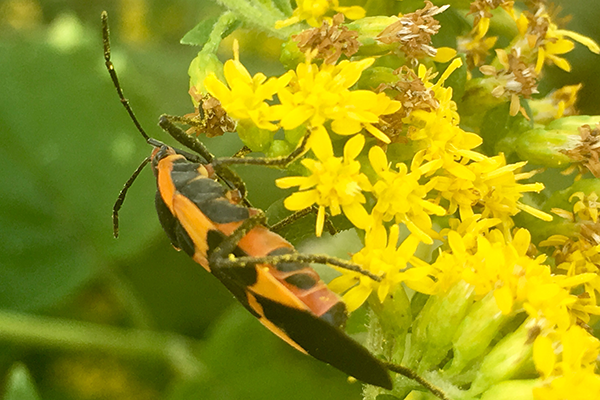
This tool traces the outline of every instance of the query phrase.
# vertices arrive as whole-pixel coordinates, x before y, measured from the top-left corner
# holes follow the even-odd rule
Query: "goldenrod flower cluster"
[[[450,1],[439,7],[428,1],[379,4],[376,9],[329,0],[299,0],[295,9],[284,1],[226,0],[229,10],[218,20],[190,70],[192,94],[197,105],[199,94],[212,97],[236,124],[239,137],[253,151],[284,157],[308,134],[306,152],[286,176],[275,181],[279,188],[296,190],[283,201],[287,210],[296,211],[315,206],[318,211],[314,235],[320,238],[327,218],[343,218],[360,236],[364,245],[351,256],[351,262],[380,277],[379,282],[359,273],[342,270],[329,286],[342,295],[350,312],[368,303],[371,309],[370,340],[373,351],[392,362],[413,368],[455,399],[600,399],[600,375],[597,370],[600,344],[592,327],[600,313],[600,224],[598,220],[600,185],[591,175],[599,177],[600,117],[577,115],[576,100],[580,85],[558,88],[542,97],[537,89],[546,68],[577,69],[563,57],[579,42],[596,54],[600,49],[591,38],[557,27],[544,1]],[[239,21],[280,39],[285,73],[269,77],[261,72],[250,74],[242,62],[236,41],[233,59],[210,71],[199,67],[201,60],[214,60],[219,41]],[[567,174],[578,170],[570,185],[550,194],[535,178],[542,166]],[[393,395],[401,399],[420,388],[398,377]],[[436,35],[446,25],[462,35],[449,41]],[[258,6],[269,15],[257,22],[244,9]],[[368,388],[365,397],[373,400],[383,389]]]

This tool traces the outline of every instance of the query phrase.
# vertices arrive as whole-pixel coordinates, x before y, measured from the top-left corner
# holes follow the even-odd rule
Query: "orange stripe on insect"
[[[204,215],[196,206],[193,202],[186,197],[180,194],[176,194],[173,198],[172,202],[173,206],[174,214],[193,241],[196,250],[192,258],[208,271],[211,272],[207,258],[208,248],[207,236],[209,230],[214,230],[215,226],[213,222]]]

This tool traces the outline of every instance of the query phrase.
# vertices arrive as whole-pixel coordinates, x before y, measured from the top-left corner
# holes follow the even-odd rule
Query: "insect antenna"
[[[121,103],[125,108],[134,124],[138,130],[147,141],[150,139],[144,130],[134,113],[128,101],[124,96],[123,91],[119,82],[117,74],[111,59],[110,40],[109,36],[108,15],[106,11],[102,11],[101,15],[103,40],[105,64],[120,99]]]
[[[105,64],[118,95],[122,104],[126,110],[137,129],[148,143],[158,148],[162,143],[154,140],[149,137],[141,125],[128,101],[124,96],[115,68],[111,60],[110,39],[110,35],[108,23],[108,15],[106,11],[101,12],[102,32]],[[147,157],[143,161],[137,168],[127,181],[121,190],[113,206],[112,218],[113,222],[113,235],[116,239],[119,234],[119,212],[124,202],[127,192],[146,165],[151,161],[151,157]]]

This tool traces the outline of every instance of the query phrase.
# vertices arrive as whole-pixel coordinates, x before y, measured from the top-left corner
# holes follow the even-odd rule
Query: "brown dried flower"
[[[530,98],[532,94],[538,93],[537,86],[537,76],[533,65],[529,65],[521,60],[519,52],[513,49],[509,55],[503,49],[497,49],[496,51],[500,64],[504,67],[500,71],[490,65],[485,65],[479,68],[484,75],[493,76],[501,83],[490,92],[495,97],[499,98],[505,95],[511,95],[510,115],[514,116],[520,111],[527,118],[525,111],[520,105],[519,96],[526,98]]]
[[[514,1],[508,0],[478,0],[471,2],[469,14],[474,14],[474,26],[476,26],[482,18],[490,18],[493,16],[490,11],[495,9],[498,7],[502,7],[507,10],[512,10],[513,4],[514,6]]]
[[[426,88],[422,80],[418,77],[416,73],[407,66],[403,66],[393,72],[399,77],[398,81],[392,84],[381,84],[377,89],[378,93],[387,90],[392,91],[397,93],[394,99],[402,102],[402,107],[395,113],[379,117],[382,122],[378,126],[385,134],[397,142],[403,140],[399,136],[402,130],[403,126],[402,120],[407,117],[415,110],[431,111],[435,109],[439,106],[439,102],[435,99],[435,95],[433,91]]]
[[[343,53],[347,58],[356,53],[361,43],[357,40],[358,32],[350,30],[345,26],[340,26],[344,21],[344,14],[338,13],[333,17],[331,27],[327,21],[323,21],[321,27],[306,30],[297,35],[292,36],[292,39],[298,42],[298,47],[302,53],[317,51],[313,59],[323,59],[326,64],[335,64]]]
[[[571,150],[564,150],[563,153],[569,156],[578,165],[581,175],[582,167],[590,171],[596,178],[600,178],[600,159],[599,155],[600,143],[600,123],[591,128],[590,125],[584,125],[579,128],[579,132],[581,137],[580,144]]]
[[[178,121],[184,123],[190,126],[187,132],[189,134],[199,135],[203,133],[209,138],[223,135],[226,132],[234,132],[236,128],[236,124],[234,120],[230,118],[222,107],[219,100],[207,94],[203,96],[194,92],[196,91],[192,88],[189,93],[199,101],[194,113],[186,114]]]
[[[396,42],[400,43],[400,48],[406,55],[410,59],[415,60],[426,56],[433,57],[437,54],[437,49],[431,46],[431,36],[436,34],[439,30],[441,26],[438,21],[432,17],[441,13],[447,9],[449,5],[440,7],[434,6],[431,2],[427,0],[425,7],[414,12],[403,15],[399,20],[390,25],[381,32],[376,38],[381,42],[387,44],[391,44]]]

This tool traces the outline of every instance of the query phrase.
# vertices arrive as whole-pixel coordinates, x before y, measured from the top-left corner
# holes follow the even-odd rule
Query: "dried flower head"
[[[514,4],[514,1],[506,0],[476,0],[472,2],[471,1],[469,14],[474,15],[474,26],[478,25],[480,21],[484,18],[490,18],[494,15],[489,11],[496,9],[497,7],[501,7],[510,12]]]
[[[187,133],[199,135],[203,133],[209,138],[223,135],[226,132],[234,132],[236,128],[236,124],[234,120],[228,116],[226,112],[221,105],[220,101],[208,94],[203,96],[199,94],[192,88],[189,93],[198,101],[198,105],[195,109],[194,113],[187,114],[183,116],[182,121],[191,126]]]
[[[358,32],[350,30],[345,26],[340,26],[344,21],[344,14],[338,13],[333,17],[331,26],[325,19],[320,28],[311,28],[291,37],[298,43],[299,50],[304,53],[310,52],[311,53],[316,52],[312,59],[323,59],[326,64],[335,64],[343,53],[347,58],[356,53],[361,43],[357,40]]]
[[[435,93],[431,89],[426,87],[424,83],[414,71],[406,66],[402,66],[393,72],[399,77],[398,81],[392,84],[381,84],[377,89],[378,92],[387,91],[391,91],[398,94],[393,99],[402,102],[402,106],[396,113],[385,115],[380,118],[382,122],[378,126],[386,135],[398,142],[398,136],[402,130],[403,125],[402,119],[409,116],[414,110],[422,110],[428,112],[435,110],[439,106],[439,102],[435,97]]]
[[[593,127],[587,124],[580,127],[579,131],[581,138],[579,145],[572,149],[561,151],[567,155],[576,163],[581,175],[587,168],[596,178],[600,177],[600,159],[599,155],[600,141],[600,123]]]
[[[397,21],[385,28],[376,38],[381,42],[387,44],[391,44],[396,42],[400,43],[400,48],[406,55],[410,59],[414,60],[428,56],[435,57],[437,53],[437,49],[431,46],[431,36],[435,35],[439,30],[441,26],[438,21],[432,17],[441,13],[447,9],[449,5],[440,7],[434,6],[431,2],[427,0],[425,7],[414,12],[405,14]]]
[[[527,62],[535,62],[536,66],[536,73],[540,73],[544,64],[548,63],[553,64],[562,69],[568,72],[571,70],[571,65],[562,55],[566,54],[574,49],[575,45],[573,41],[578,42],[586,46],[591,51],[600,55],[600,47],[592,39],[572,31],[560,29],[557,24],[555,15],[551,15],[552,11],[547,11],[543,4],[538,4],[534,13],[528,12],[523,12],[516,20],[518,30],[520,39],[514,43],[513,48],[518,48],[525,58]]]
[[[511,96],[510,115],[514,116],[520,111],[527,118],[525,111],[520,105],[519,97],[530,98],[532,94],[538,93],[537,88],[537,75],[533,65],[529,65],[522,61],[519,52],[513,49],[509,55],[503,49],[497,49],[496,51],[500,64],[504,67],[501,71],[490,65],[480,66],[480,70],[484,75],[493,76],[498,80],[500,84],[492,90],[491,94],[498,98],[506,95]]]

